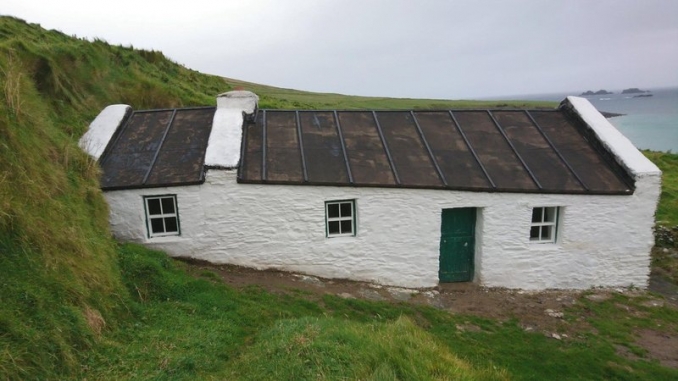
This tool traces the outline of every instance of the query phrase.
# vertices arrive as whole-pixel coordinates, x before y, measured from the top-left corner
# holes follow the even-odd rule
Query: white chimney
[[[244,120],[243,113],[248,114],[254,113],[257,107],[258,96],[250,91],[237,90],[228,92],[218,95],[217,100],[217,109],[214,115],[212,128],[207,147],[205,158],[205,166],[211,167],[228,168],[236,168],[240,159],[240,154],[243,124]]]

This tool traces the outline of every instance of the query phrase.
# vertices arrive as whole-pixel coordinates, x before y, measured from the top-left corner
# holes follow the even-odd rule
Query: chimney
[[[243,126],[245,114],[250,115],[254,113],[257,107],[258,96],[252,92],[241,90],[227,92],[217,96],[217,108],[214,115],[212,128],[207,147],[205,158],[205,167],[232,169],[238,166],[240,159],[240,154]]]

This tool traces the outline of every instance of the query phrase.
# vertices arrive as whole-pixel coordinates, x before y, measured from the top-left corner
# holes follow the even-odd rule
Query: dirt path
[[[428,305],[457,314],[468,314],[497,320],[518,319],[526,330],[549,332],[558,329],[562,330],[562,314],[564,309],[574,304],[581,295],[582,291],[545,291],[535,292],[494,288],[484,288],[472,283],[455,283],[443,284],[433,288],[421,290],[384,286],[363,282],[322,278],[273,270],[265,270],[261,271],[232,265],[215,265],[204,262],[189,260],[191,264],[199,268],[216,271],[229,286],[240,288],[254,285],[273,293],[286,293],[297,289],[306,292],[309,298],[319,300],[324,294],[331,294],[346,298],[357,298],[376,301],[405,302],[423,305]],[[620,288],[619,290],[599,290],[587,296],[592,300],[606,300],[612,292],[630,292]],[[663,284],[664,288],[669,289],[667,285]],[[660,293],[658,285],[656,289]]]

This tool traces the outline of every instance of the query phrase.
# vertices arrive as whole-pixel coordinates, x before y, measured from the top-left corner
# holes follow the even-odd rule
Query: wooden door
[[[473,280],[474,266],[474,253],[476,208],[455,208],[453,209],[443,209],[442,214],[441,230],[440,251],[439,278],[440,282],[464,282]]]

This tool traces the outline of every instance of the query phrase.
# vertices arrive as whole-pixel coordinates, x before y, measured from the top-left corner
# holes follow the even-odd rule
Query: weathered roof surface
[[[210,135],[215,107],[193,108],[135,111],[130,116],[117,131],[100,159],[103,174],[101,180],[102,189],[116,189],[194,184],[198,184],[204,181],[204,158],[208,140]]]
[[[582,120],[561,107],[557,110],[460,110],[428,111],[303,111],[259,110],[254,123],[244,125],[244,139],[238,182],[259,183],[454,189],[459,190],[549,193],[628,194],[633,193],[633,182],[627,173],[615,162],[590,133]]]

